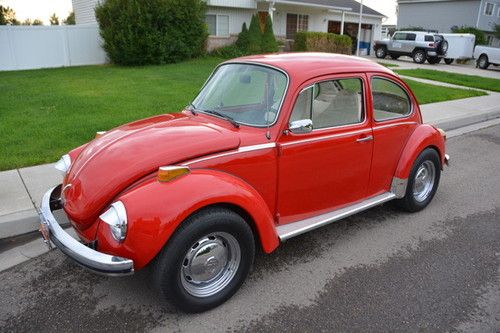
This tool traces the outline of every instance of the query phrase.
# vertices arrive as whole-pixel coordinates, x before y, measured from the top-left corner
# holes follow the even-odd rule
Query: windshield
[[[287,84],[287,77],[280,71],[267,67],[249,64],[226,64],[219,67],[192,103],[192,107],[197,111],[209,113],[213,111],[230,118],[239,123],[255,126],[265,126],[275,123]]]

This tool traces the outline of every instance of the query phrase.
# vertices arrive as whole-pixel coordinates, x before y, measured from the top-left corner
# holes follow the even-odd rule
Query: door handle
[[[373,140],[373,136],[372,135],[368,135],[357,139],[356,142],[365,142]]]

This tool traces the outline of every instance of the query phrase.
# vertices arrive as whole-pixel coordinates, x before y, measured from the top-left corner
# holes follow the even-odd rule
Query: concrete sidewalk
[[[54,168],[52,163],[36,166],[0,172],[0,239],[6,238],[32,232],[38,230],[38,218],[37,209],[40,205],[40,201],[45,191],[61,182],[63,176]],[[493,119],[500,118],[500,93],[487,92],[490,94],[485,96],[421,105],[424,121],[438,126],[446,130],[450,130]],[[441,84],[432,81],[432,84]]]

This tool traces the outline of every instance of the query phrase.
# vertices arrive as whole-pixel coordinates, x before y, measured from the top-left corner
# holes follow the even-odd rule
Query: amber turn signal
[[[189,173],[190,171],[189,167],[185,166],[164,166],[159,168],[157,175],[157,180],[161,182],[167,182],[182,175]]]
[[[97,131],[95,137],[95,139],[97,139],[104,135],[106,132],[107,131]]]

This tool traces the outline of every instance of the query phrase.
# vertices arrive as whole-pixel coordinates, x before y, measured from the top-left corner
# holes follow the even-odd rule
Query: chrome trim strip
[[[395,194],[390,192],[386,192],[356,204],[340,209],[327,213],[306,219],[296,222],[278,226],[276,229],[280,240],[283,241],[331,223],[381,204],[396,198]]]
[[[391,185],[391,192],[395,194],[396,198],[401,198],[405,197],[408,180],[409,179],[402,179],[394,176]]]
[[[378,125],[373,126],[373,130],[380,129],[397,126],[406,125],[410,125],[417,124],[417,122],[412,121],[410,122],[401,122],[376,126]],[[394,119],[396,119],[395,117]],[[389,118],[388,120],[390,120]]]
[[[201,158],[189,161],[182,164],[180,165],[187,166],[196,163],[217,158],[222,157],[228,156],[240,153],[253,151],[271,148],[275,148],[276,147],[276,143],[274,142],[270,142],[272,143],[259,144],[247,146],[240,147],[236,150],[222,153]]]
[[[298,144],[311,142],[325,140],[338,137],[350,136],[351,135],[361,134],[367,132],[371,132],[372,128],[365,128],[363,129],[357,130],[349,132],[340,133],[322,136],[321,136],[289,142],[286,142],[281,144],[282,146],[286,146]]]
[[[45,193],[43,197],[40,209],[40,223],[44,225],[49,231],[49,238],[62,252],[79,264],[97,273],[108,275],[128,275],[134,273],[133,261],[129,259],[102,253],[94,250],[86,246],[78,241],[63,230],[53,215],[52,210],[61,209],[59,195],[61,189],[61,185],[52,188]]]

